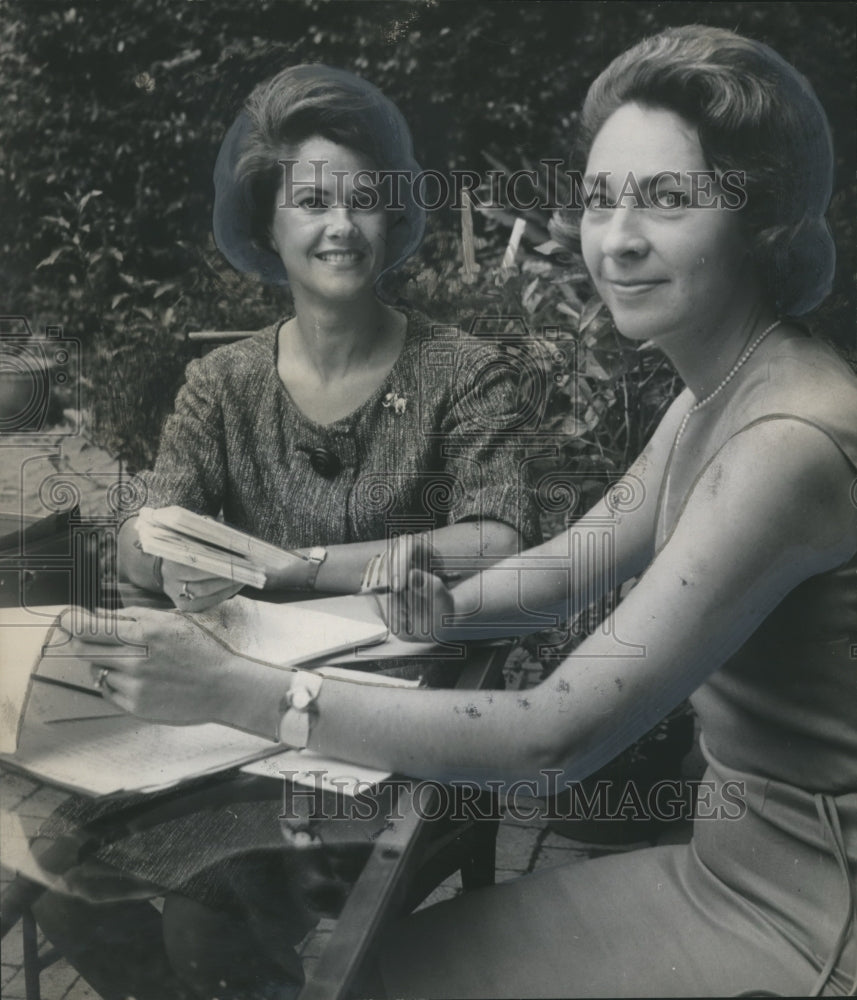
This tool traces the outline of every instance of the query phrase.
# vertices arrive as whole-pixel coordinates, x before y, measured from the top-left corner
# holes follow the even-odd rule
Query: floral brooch
[[[407,399],[396,392],[390,392],[385,395],[381,405],[387,408],[391,408],[394,415],[401,415],[405,413],[407,406]]]

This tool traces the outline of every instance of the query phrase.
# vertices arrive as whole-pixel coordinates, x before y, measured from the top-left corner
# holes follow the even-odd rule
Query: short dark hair
[[[586,154],[604,123],[621,105],[632,103],[667,108],[697,127],[701,147],[710,167],[716,171],[739,170],[745,173],[746,206],[742,211],[757,268],[769,300],[782,315],[802,315],[817,306],[831,290],[836,251],[825,216],[831,194],[833,174],[832,142],[826,116],[808,81],[767,45],[719,28],[691,25],[669,29],[646,39],[616,58],[590,86],[581,117],[580,152]],[[553,228],[559,238],[569,232],[560,219]]]

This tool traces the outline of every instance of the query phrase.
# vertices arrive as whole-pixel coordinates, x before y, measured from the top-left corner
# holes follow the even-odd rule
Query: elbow
[[[558,775],[563,781],[573,777],[579,749],[574,746],[567,733],[558,734],[550,732],[550,727],[537,727],[535,732],[522,734],[519,746],[519,757],[515,769],[529,775],[535,781],[542,793],[554,786]]]
[[[484,557],[500,559],[517,554],[522,548],[522,539],[517,530],[510,525],[502,522],[493,522],[489,530],[483,530],[483,540],[480,554]]]
[[[552,697],[544,697],[555,692],[543,691],[542,685],[528,692],[518,694],[518,705],[528,713],[527,723],[517,728],[518,770],[524,771],[550,794],[557,782],[575,782],[583,779],[614,756],[621,747],[614,748],[605,737],[610,730],[572,705],[559,706]]]
[[[136,523],[137,519],[135,515],[125,520],[119,528],[117,550],[116,554],[117,560],[117,570],[119,580],[125,582],[137,582],[134,578],[138,553],[135,543],[137,538]]]
[[[144,589],[149,590],[153,589],[152,558],[144,555],[139,547],[137,529],[137,517],[133,516],[124,521],[119,530],[117,549],[117,577],[122,582],[131,583]]]

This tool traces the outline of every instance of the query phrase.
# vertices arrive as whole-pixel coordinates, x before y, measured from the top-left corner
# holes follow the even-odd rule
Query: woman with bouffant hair
[[[246,340],[215,351],[188,367],[187,380],[165,425],[154,470],[142,474],[148,507],[182,506],[203,514],[223,514],[228,523],[305,557],[286,570],[269,571],[267,589],[308,589],[345,593],[359,589],[370,558],[385,559],[388,526],[394,518],[422,517],[440,554],[504,554],[515,548],[520,524],[525,538],[537,531],[533,509],[517,488],[518,470],[512,449],[492,446],[514,406],[514,387],[489,346],[457,338],[453,365],[421,366],[421,356],[432,337],[431,321],[422,314],[388,305],[377,293],[381,280],[415,252],[423,236],[426,216],[409,183],[385,184],[384,172],[413,179],[419,173],[407,124],[393,103],[371,84],[344,70],[318,65],[290,67],[256,88],[224,138],[215,168],[214,236],[219,248],[237,270],[291,291],[295,313]],[[199,611],[235,593],[235,585],[191,568],[149,558],[137,546],[136,517],[125,521],[120,537],[120,567],[138,586],[166,593],[181,610]],[[426,507],[432,481],[449,494],[446,506]],[[379,488],[390,502],[378,503]]]
[[[414,158],[410,130],[395,105],[370,83],[344,70],[318,65],[302,65],[287,68],[254,89],[224,140],[215,168],[215,200],[213,227],[216,244],[237,270],[251,274],[269,284],[288,285],[286,268],[271,240],[271,223],[275,207],[287,208],[284,181],[292,155],[300,144],[314,136],[322,136],[367,158],[375,171],[401,171],[404,176],[416,177],[421,170]],[[386,205],[386,254],[380,276],[397,268],[418,249],[425,227],[425,213],[407,184],[397,188],[396,210]]]
[[[635,340],[651,340],[668,354],[689,386],[666,416],[627,480],[640,505],[616,531],[617,564],[641,579],[614,616],[613,635],[646,647],[643,663],[590,638],[546,684],[537,759],[580,779],[608,759],[687,693],[698,713],[708,768],[700,788],[692,841],[553,869],[435,907],[410,919],[390,941],[382,965],[391,995],[443,997],[802,995],[853,993],[857,986],[857,646],[857,384],[845,364],[792,320],[819,305],[831,288],[836,253],[825,215],[832,191],[833,151],[826,116],[808,82],[767,45],[716,28],[690,26],[655,35],[616,58],[591,86],[583,106],[578,147],[590,184],[603,168],[610,177],[579,218],[566,211],[552,222],[554,237],[581,245],[590,275],[621,333]],[[697,207],[685,176],[655,206],[615,200],[631,171],[641,191],[660,170],[738,172],[745,200],[739,210]],[[501,578],[516,562],[509,559],[449,594],[434,582],[433,616],[466,613],[480,593],[482,628],[514,607]],[[523,589],[523,607],[542,607],[555,601],[556,584],[546,575]],[[559,726],[549,721],[549,697],[569,699]],[[524,555],[573,552],[566,537]],[[584,533],[594,510],[568,534]],[[412,591],[425,607],[425,587]]]
[[[380,971],[389,995],[413,997],[697,996],[848,993],[857,978],[855,923],[857,850],[857,380],[842,359],[791,319],[819,302],[829,286],[833,251],[823,218],[830,192],[831,148],[825,116],[806,82],[769,47],[723,30],[689,25],[645,40],[610,65],[592,87],[585,109],[587,181],[604,189],[585,206],[579,228],[583,256],[595,286],[623,336],[662,348],[687,386],[667,412],[646,448],[616,488],[564,533],[519,557],[505,559],[452,589],[416,568],[396,585],[409,623],[429,619],[434,637],[460,639],[543,627],[545,611],[563,617],[619,580],[637,580],[606,621],[538,686],[526,692],[384,691],[303,672],[257,678],[272,704],[289,689],[280,732],[286,743],[301,718],[312,750],[418,776],[506,784],[519,779],[544,792],[591,775],[689,695],[698,714],[706,765],[690,844],[663,846],[553,868],[432,906],[410,917],[385,940]],[[125,663],[112,636],[76,639],[75,649],[110,674],[113,703],[146,716],[190,723],[212,716],[189,700],[176,704],[189,654],[168,615],[140,611],[134,630],[158,648],[146,665]],[[262,733],[281,716],[234,697],[240,665],[210,649],[207,662],[223,720]],[[740,208],[724,196],[726,168],[746,175],[746,203]],[[609,524],[613,572],[585,553]],[[697,201],[694,178],[712,172],[711,200]],[[638,199],[659,178],[658,198]]]

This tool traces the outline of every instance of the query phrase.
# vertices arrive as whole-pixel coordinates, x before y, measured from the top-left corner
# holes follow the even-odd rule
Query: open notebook
[[[0,687],[0,751],[6,760],[48,781],[90,794],[105,795],[119,792],[159,790],[200,775],[230,768],[282,750],[276,743],[220,725],[174,726],[152,724],[120,712],[93,689],[88,663],[64,654],[66,634],[55,625],[64,608],[0,609],[0,649],[4,665]],[[386,638],[388,632],[373,602],[360,597],[333,599],[330,611],[324,611],[325,600],[278,605],[254,601],[238,596],[205,613],[185,617],[240,654],[279,667],[290,667],[346,650],[359,651]],[[351,673],[365,683],[390,683],[390,679]],[[129,644],[128,655],[140,655]]]

